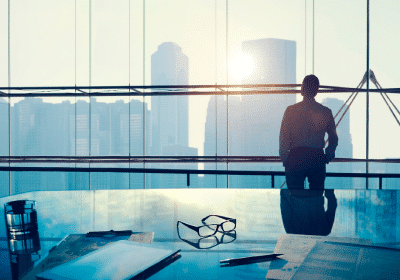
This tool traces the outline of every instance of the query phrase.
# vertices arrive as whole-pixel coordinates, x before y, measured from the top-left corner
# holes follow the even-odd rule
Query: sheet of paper
[[[352,244],[329,242],[317,242],[295,273],[292,279],[298,280],[321,279],[347,280],[364,279],[400,279],[400,269],[399,265],[400,254],[400,250],[396,249]]]
[[[371,245],[372,241],[367,239],[340,237],[330,237],[322,236],[306,235],[284,234],[279,237],[274,253],[280,253],[285,255],[278,257],[281,259],[272,261],[266,279],[280,279],[284,280],[291,279],[317,241],[328,241],[349,243]]]

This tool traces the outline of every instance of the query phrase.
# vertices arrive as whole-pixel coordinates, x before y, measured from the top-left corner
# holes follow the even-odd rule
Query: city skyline
[[[90,9],[87,1],[80,0],[59,3],[43,0],[34,3],[10,2],[10,30],[6,19],[0,25],[0,62],[0,86],[13,86],[130,85],[151,85],[151,56],[162,42],[176,42],[190,59],[190,85],[238,83],[226,67],[240,52],[242,42],[264,38],[278,38],[297,42],[296,77],[298,83],[306,74],[315,73],[323,85],[356,87],[366,70],[366,22],[365,3],[361,1],[330,1],[317,3],[314,10],[309,0],[303,1],[286,0],[279,6],[276,1],[255,0],[251,3],[228,1],[228,7],[224,1],[184,1],[180,0],[164,1],[94,1]],[[396,13],[400,7],[399,1],[374,2],[370,4],[371,22],[370,66],[383,88],[397,88],[400,54],[392,47],[398,44],[399,36],[392,32],[400,27],[400,21]],[[400,158],[400,153],[396,141],[400,136],[398,126],[379,94],[370,93],[370,137],[369,158]],[[204,127],[209,97],[197,96],[189,98],[189,146],[199,148],[199,155],[203,154]],[[359,94],[349,112],[352,116],[350,126],[354,147],[354,158],[365,158],[366,148],[366,106],[365,94]],[[349,93],[321,94],[317,102],[331,96],[345,101]],[[8,19],[8,2],[0,3],[0,17]],[[67,98],[45,98],[51,102],[60,103]],[[399,105],[400,95],[390,94],[394,103]],[[150,98],[144,98],[150,110],[151,106]],[[11,104],[18,102],[19,98],[11,98]],[[102,98],[112,103],[116,98]],[[8,46],[8,30],[10,41]]]

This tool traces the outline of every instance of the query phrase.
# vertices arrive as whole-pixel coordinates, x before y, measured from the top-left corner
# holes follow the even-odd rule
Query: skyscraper
[[[150,154],[154,156],[197,156],[197,148],[189,148],[188,101],[188,96],[153,96],[151,99],[151,142]],[[188,67],[189,63],[188,58],[182,51],[181,47],[174,43],[170,42],[164,42],[159,46],[157,51],[151,57],[151,81],[152,85],[188,85],[189,77],[189,71]],[[184,176],[172,175],[162,175],[154,174],[149,176],[149,182],[152,188],[177,187],[186,187],[186,182]],[[166,165],[150,165],[154,168],[190,168],[197,169],[197,164],[180,166],[176,164],[170,164]]]
[[[152,155],[166,155],[165,148],[172,145],[188,146],[188,96],[157,96],[151,98],[151,127],[152,131],[151,148]],[[182,49],[177,44],[170,42],[165,42],[160,45],[155,53],[151,57],[151,85],[188,85],[188,57],[182,53]]]
[[[241,145],[240,155],[256,156],[257,155],[274,156],[278,155],[279,143],[279,133],[281,121],[286,108],[296,102],[296,96],[293,94],[265,94],[263,95],[246,95],[242,97],[241,116],[240,134],[242,137],[241,141],[236,143]],[[264,39],[246,41],[242,43],[242,51],[253,59],[254,63],[254,69],[253,73],[242,81],[242,84],[296,84],[296,42],[287,40],[268,38]]]
[[[279,145],[279,133],[281,121],[286,107],[295,103],[297,97],[293,94],[265,94],[261,95],[243,95],[240,100],[229,97],[229,110],[229,156],[277,156]],[[287,40],[269,38],[242,42],[242,52],[251,57],[254,63],[254,68],[251,75],[242,80],[242,84],[296,84],[296,42]],[[265,176],[248,176],[244,178],[237,176],[231,176],[229,183],[230,187],[261,187],[270,186],[270,178]],[[271,170],[271,168],[280,168],[278,164],[274,167],[264,164],[231,164],[230,168],[236,170]],[[207,115],[204,151],[211,151],[215,143],[215,138],[211,137],[213,128],[208,126],[214,126]],[[226,108],[226,100],[219,99],[217,107]],[[216,115],[210,107],[216,108],[210,99],[208,114]],[[204,166],[212,168],[211,164]],[[218,124],[218,131],[220,131],[220,124]]]

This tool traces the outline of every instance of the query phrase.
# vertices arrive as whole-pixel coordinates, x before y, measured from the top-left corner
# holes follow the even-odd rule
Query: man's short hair
[[[319,86],[319,79],[314,75],[307,75],[303,80],[301,91],[301,93],[303,96],[312,97],[316,96],[318,92]]]

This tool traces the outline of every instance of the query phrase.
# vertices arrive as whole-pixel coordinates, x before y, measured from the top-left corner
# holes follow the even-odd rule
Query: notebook
[[[61,280],[84,279],[130,279],[158,264],[175,256],[181,250],[170,250],[155,247],[151,245],[122,240],[111,244],[66,263],[36,275],[36,279],[57,279]]]

